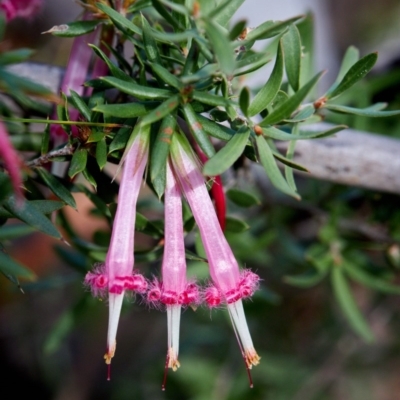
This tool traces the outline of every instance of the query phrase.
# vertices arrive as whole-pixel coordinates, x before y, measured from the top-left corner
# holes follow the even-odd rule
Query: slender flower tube
[[[110,244],[104,265],[87,274],[85,280],[86,285],[90,286],[94,295],[105,295],[108,290],[109,306],[109,320],[107,342],[107,350],[104,357],[107,364],[110,364],[116,348],[116,334],[124,295],[126,290],[133,291],[139,293],[145,293],[147,289],[147,283],[144,277],[140,274],[133,272],[134,260],[134,234],[136,214],[136,205],[148,156],[149,137],[148,130],[139,131],[126,155],[118,197],[118,205],[114,221]]]
[[[86,35],[76,37],[73,42],[65,74],[60,89],[65,95],[70,96],[70,90],[75,90],[79,95],[83,95],[85,89],[83,85],[86,80],[88,74],[90,63],[93,53],[92,49],[88,45],[88,43],[93,43],[98,35],[97,30]],[[66,140],[67,136],[61,125],[52,125],[50,131],[51,137],[54,143],[54,147],[58,146]],[[79,116],[79,111],[73,108],[69,113],[70,121],[77,121]],[[89,13],[85,13],[82,20],[87,20],[91,18]],[[53,118],[57,117],[55,114]]]
[[[165,237],[164,254],[162,266],[162,285],[156,279],[147,294],[149,302],[160,302],[166,305],[168,326],[168,349],[166,366],[176,371],[180,364],[178,360],[179,346],[179,335],[181,308],[186,305],[199,303],[199,292],[195,283],[186,281],[186,265],[184,239],[183,230],[182,203],[180,190],[170,167],[169,163],[167,163],[166,185],[164,198],[165,210]]]
[[[195,160],[192,150],[182,137],[174,135],[172,141],[171,154],[175,176],[179,179],[181,187],[189,204],[200,231],[204,247],[208,260],[211,276],[215,286],[211,286],[206,290],[205,297],[207,304],[211,307],[218,306],[222,301],[226,303],[241,350],[248,369],[259,363],[260,358],[255,351],[246,321],[242,303],[242,299],[251,296],[258,286],[259,277],[248,269],[240,272],[238,264],[222,231],[209,195],[201,172]]]

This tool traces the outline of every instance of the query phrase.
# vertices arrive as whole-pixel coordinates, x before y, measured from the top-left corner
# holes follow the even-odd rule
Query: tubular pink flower
[[[249,297],[257,287],[259,279],[257,275],[247,270],[240,272],[238,264],[222,231],[204,181],[203,177],[190,148],[179,135],[174,135],[172,139],[171,153],[175,175],[179,180],[182,189],[189,204],[200,231],[204,247],[208,260],[211,276],[215,286],[207,289],[205,295],[208,305],[212,307],[219,305],[223,300],[226,304],[248,369],[258,364],[260,359],[254,348],[247,324],[242,303],[242,298]]]
[[[164,198],[165,212],[165,238],[164,253],[162,267],[162,285],[155,279],[147,295],[149,302],[158,301],[165,304],[167,312],[168,330],[168,347],[166,367],[171,368],[175,371],[179,368],[180,364],[178,360],[179,348],[179,335],[181,308],[185,305],[193,304],[199,303],[199,293],[197,287],[194,283],[187,283],[186,276],[186,264],[184,240],[182,210],[182,203],[180,190],[170,167],[167,162],[166,185]]]
[[[33,16],[38,12],[42,5],[42,0],[2,0],[0,3],[0,8],[4,13],[6,17],[7,22],[15,18],[20,17],[25,18],[29,18]]]
[[[0,158],[2,158],[4,162],[4,165],[8,172],[10,176],[14,191],[19,198],[22,198],[22,190],[21,192],[22,181],[20,169],[20,159],[17,153],[13,147],[9,138],[7,130],[3,122],[0,120]]]
[[[118,198],[118,205],[114,221],[110,244],[104,266],[86,274],[85,284],[90,286],[94,295],[103,295],[108,290],[109,306],[109,320],[107,342],[107,351],[104,357],[107,364],[110,364],[116,348],[116,335],[124,294],[128,290],[144,294],[147,289],[147,282],[141,274],[133,273],[134,259],[134,234],[136,214],[136,205],[148,156],[148,132],[139,131],[127,153],[124,164]]]
[[[73,42],[67,66],[60,90],[69,97],[71,89],[80,95],[84,95],[85,88],[83,85],[87,78],[89,70],[90,63],[93,53],[92,49],[88,45],[88,43],[93,43],[98,36],[98,32],[94,31],[86,35],[76,37]],[[61,125],[52,125],[50,131],[51,137],[54,142],[54,147],[56,147],[66,140],[67,136]],[[79,117],[79,111],[75,109],[71,109],[69,112],[70,121],[76,121]],[[85,13],[82,20],[87,20],[91,18],[89,13]],[[54,119],[58,116],[54,115]]]

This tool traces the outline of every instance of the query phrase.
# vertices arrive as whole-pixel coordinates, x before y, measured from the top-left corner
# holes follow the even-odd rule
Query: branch
[[[376,190],[400,194],[400,140],[380,135],[350,129],[346,129],[329,138],[297,141],[294,157],[294,161],[309,169],[309,173],[299,173],[304,176],[308,176],[329,181]],[[322,130],[329,129],[332,125],[324,123],[308,127],[308,129]],[[287,151],[288,142],[278,142],[277,146],[279,150]]]
[[[51,151],[50,152],[39,157],[26,163],[27,167],[38,167],[48,163],[52,161],[53,158],[61,157],[63,156],[72,155],[75,149],[73,146],[68,144],[64,147],[60,149],[56,149]]]

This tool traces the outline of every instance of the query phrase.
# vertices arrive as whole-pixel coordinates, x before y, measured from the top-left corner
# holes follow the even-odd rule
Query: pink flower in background
[[[171,154],[175,175],[179,180],[183,192],[188,202],[199,229],[204,247],[208,260],[211,275],[214,285],[208,288],[205,293],[206,302],[211,307],[219,306],[222,302],[226,303],[241,350],[248,369],[258,364],[260,359],[254,348],[243,309],[242,299],[251,296],[258,286],[259,277],[247,269],[240,272],[238,264],[222,231],[204,181],[204,178],[189,146],[180,136],[174,134],[171,149]]]
[[[20,159],[12,144],[8,135],[7,129],[2,121],[0,121],[0,160],[3,160],[5,169],[7,170],[10,176],[13,187],[15,192],[19,198],[23,198],[21,189],[22,183],[21,173],[20,166]]]
[[[149,136],[147,131],[143,132],[139,131],[127,153],[124,164],[118,198],[118,204],[113,226],[110,244],[104,266],[98,267],[86,275],[85,282],[91,288],[94,295],[105,295],[108,291],[109,307],[109,320],[107,342],[107,350],[104,357],[107,364],[110,364],[116,348],[116,334],[125,291],[132,291],[138,293],[145,293],[147,289],[147,282],[141,274],[133,272],[134,260],[134,238],[136,214],[136,205],[139,193],[143,180],[143,175],[148,157]]]
[[[179,368],[180,364],[178,360],[179,348],[179,338],[181,307],[193,304],[199,303],[199,292],[197,286],[192,282],[188,283],[186,279],[186,266],[183,223],[181,193],[168,162],[167,164],[166,185],[164,198],[165,212],[165,236],[164,253],[162,267],[162,284],[155,280],[152,285],[147,295],[149,302],[160,302],[166,306],[168,326],[168,346],[166,367],[171,368],[175,371]],[[163,387],[165,389],[165,377]]]
[[[34,16],[40,9],[42,5],[42,0],[2,0],[0,3],[0,9],[4,12],[7,22],[13,19],[18,17],[25,18],[29,18]]]

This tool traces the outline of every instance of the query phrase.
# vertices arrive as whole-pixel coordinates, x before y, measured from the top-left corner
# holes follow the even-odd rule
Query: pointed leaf
[[[282,104],[273,110],[259,125],[262,126],[272,125],[277,123],[289,117],[295,111],[311,90],[320,78],[324,72],[320,72],[305,85],[301,88],[292,96],[286,101]]]
[[[248,109],[250,101],[250,92],[248,88],[249,87],[244,86],[241,91],[239,97],[239,105],[244,115],[247,116],[248,114]]]
[[[6,275],[10,275],[28,279],[34,279],[35,275],[33,271],[30,270],[26,267],[14,260],[2,251],[0,249],[0,272]]]
[[[75,107],[82,115],[87,121],[91,121],[91,112],[88,106],[87,105],[79,95],[74,90],[70,89],[70,95],[72,99],[72,103]]]
[[[66,188],[60,180],[49,172],[43,167],[39,167],[35,169],[41,178],[46,184],[49,189],[64,202],[68,205],[75,209],[76,209],[76,202],[69,189]]]
[[[42,33],[50,33],[55,36],[62,37],[74,37],[84,35],[94,31],[98,25],[104,21],[98,20],[85,20],[83,21],[76,21],[66,24],[55,26],[49,30]]]
[[[238,130],[238,131],[225,145],[222,149],[206,162],[203,169],[203,174],[206,176],[214,176],[222,174],[225,171],[241,156],[248,141],[250,134],[250,129],[246,126],[244,126]]]
[[[275,97],[279,90],[282,82],[283,74],[283,65],[284,67],[283,59],[282,46],[281,41],[278,47],[277,57],[274,68],[271,75],[269,79],[263,87],[257,94],[251,103],[248,112],[249,116],[253,116],[257,114],[266,108],[272,101]]]
[[[217,24],[211,20],[205,20],[204,23],[205,30],[211,46],[221,69],[222,73],[229,75],[234,71],[235,66],[234,53],[229,40],[225,31]]]
[[[150,65],[153,71],[164,83],[173,87],[179,90],[181,89],[183,85],[179,79],[165,68],[162,65],[154,63],[151,63]]]
[[[284,53],[285,67],[289,83],[295,92],[297,92],[299,88],[300,76],[301,51],[301,41],[299,31],[295,25],[291,25],[286,33],[282,37],[283,51]]]
[[[285,276],[282,280],[286,283],[293,286],[303,288],[309,288],[314,286],[321,282],[326,276],[328,272],[321,272],[313,270],[300,275],[290,276]]]
[[[149,125],[155,122],[160,120],[169,114],[173,113],[173,112],[179,105],[179,95],[174,95],[167,100],[162,103],[157,107],[142,118],[141,123],[142,126]]]
[[[232,0],[223,2],[221,2],[221,6],[217,11],[215,16],[213,16],[214,21],[222,26],[227,27],[228,24],[233,16],[239,8],[244,2],[246,0]]]
[[[354,331],[367,342],[371,342],[374,340],[374,336],[368,324],[361,313],[355,301],[348,283],[341,268],[336,266],[332,271],[332,284],[334,293],[339,305],[351,326]]]
[[[377,53],[370,53],[362,58],[355,64],[350,68],[341,81],[335,88],[327,93],[326,96],[327,99],[332,99],[337,97],[352,86],[366,75],[372,68],[375,64],[378,56]]]
[[[370,117],[388,117],[398,115],[400,115],[400,110],[386,111],[380,111],[381,108],[387,104],[383,103],[378,103],[372,106],[362,109],[326,103],[324,107],[325,108],[333,112],[357,115],[361,116]]]
[[[355,63],[359,60],[360,56],[359,51],[356,47],[352,46],[350,46],[347,50],[343,58],[340,69],[338,75],[338,76],[335,82],[336,85],[340,83],[346,74]]]
[[[14,216],[22,221],[38,230],[58,239],[61,239],[61,235],[56,228],[48,218],[33,205],[28,201],[26,201],[21,205],[18,204],[13,196],[10,196],[3,204],[4,208]]]
[[[103,4],[99,2],[96,2],[96,7],[98,8],[107,15],[108,15],[115,26],[122,31],[127,33],[129,35],[134,36],[135,34],[142,35],[142,30],[121,14],[112,8]]]
[[[122,92],[130,95],[136,98],[146,100],[164,100],[169,98],[173,93],[170,91],[162,89],[145,86],[139,85],[132,82],[128,82],[123,80],[112,77],[101,77],[100,80],[109,84]]]
[[[72,157],[70,166],[68,171],[68,175],[71,179],[72,178],[79,173],[83,171],[86,167],[87,159],[87,154],[88,156],[87,150],[83,148],[78,148],[80,149],[76,149]]]
[[[103,169],[107,162],[107,147],[105,138],[103,138],[103,139],[97,142],[96,151],[96,160],[98,165],[101,171]]]
[[[156,192],[159,198],[163,195],[165,189],[166,179],[166,166],[170,148],[171,139],[176,127],[176,117],[170,114],[165,117],[162,122],[154,143],[152,147],[150,166],[150,178],[153,183]],[[159,177],[162,178],[158,184],[159,185],[154,185],[154,181]]]
[[[251,193],[236,189],[231,189],[226,192],[226,197],[237,205],[241,207],[250,207],[256,205],[260,205],[261,203],[259,199]]]
[[[188,125],[190,130],[201,149],[206,155],[207,157],[211,158],[215,154],[215,150],[207,134],[204,130],[202,125],[197,115],[194,111],[192,107],[189,103],[183,104],[183,111],[185,119]]]
[[[144,46],[145,51],[148,61],[156,63],[161,64],[160,52],[157,47],[157,44],[154,38],[149,24],[145,17],[142,14],[142,35]]]
[[[257,149],[258,157],[273,185],[283,192],[297,199],[300,199],[300,196],[290,188],[288,184],[284,178],[275,161],[274,156],[271,149],[263,136],[256,136]]]
[[[113,116],[120,118],[131,118],[140,117],[146,115],[160,104],[159,102],[148,102],[140,103],[134,102],[136,103],[111,104],[104,104],[98,105],[92,110],[94,111],[102,113],[106,115]]]
[[[240,233],[244,232],[249,229],[249,225],[245,222],[236,218],[235,218],[228,216],[226,219],[225,231],[228,232],[236,233]]]
[[[262,40],[270,38],[278,35],[283,32],[292,24],[304,16],[300,15],[283,21],[267,21],[263,23],[248,33],[248,34],[244,41],[249,42],[256,40]]]
[[[370,274],[366,272],[360,267],[347,260],[343,260],[343,265],[344,271],[348,276],[362,285],[369,287],[373,289],[378,290],[384,293],[400,295],[400,286],[391,283],[379,277]]]

